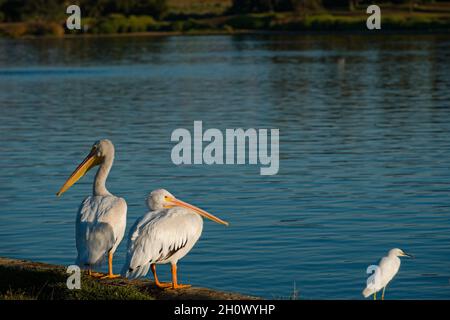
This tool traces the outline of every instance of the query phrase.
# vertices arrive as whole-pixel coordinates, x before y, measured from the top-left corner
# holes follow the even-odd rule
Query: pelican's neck
[[[100,166],[96,174],[94,182],[93,191],[94,196],[107,196],[112,194],[107,190],[106,185],[106,180],[112,166],[114,157],[112,156],[106,156]]]

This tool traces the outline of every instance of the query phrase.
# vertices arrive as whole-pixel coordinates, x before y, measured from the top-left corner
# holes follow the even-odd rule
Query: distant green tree
[[[348,1],[349,9],[349,10],[354,11],[357,6],[359,1],[357,0],[350,0]]]
[[[4,20],[8,22],[20,21],[22,19],[22,15],[26,1],[22,0],[6,0],[1,3],[0,11],[2,11],[4,15]]]
[[[9,22],[31,20],[53,20],[63,16],[65,13],[64,0],[36,0],[32,1],[20,0],[4,0],[0,2],[0,10],[4,15],[4,20]]]
[[[238,13],[262,12],[281,11],[289,11],[293,10],[293,0],[233,0],[231,11]]]
[[[5,18],[5,15],[3,11],[2,12],[2,8],[6,0],[0,0],[0,22],[3,22]]]
[[[299,12],[314,11],[322,8],[322,1],[320,0],[291,0],[291,3],[294,11]]]
[[[148,15],[157,18],[161,18],[167,11],[167,0],[75,0],[71,1],[63,0],[0,0],[0,10],[3,14],[3,20],[8,21],[43,20],[58,20],[66,15],[66,7],[70,4],[76,4],[80,6],[83,16],[98,17],[105,16],[114,13],[119,13],[125,15]]]
[[[110,0],[106,5],[103,10],[103,14],[120,13],[126,15],[149,15],[158,18],[162,17],[167,11],[167,4],[166,0]]]
[[[83,15],[91,17],[98,17],[104,15],[110,5],[111,0],[99,0],[95,1],[91,0],[81,0],[77,3],[80,7]]]
[[[35,0],[31,1],[25,1],[23,12],[24,17],[23,18],[27,20],[57,20],[65,15],[65,8],[63,0]]]
[[[337,8],[349,8],[350,6],[350,2],[353,0],[323,0],[323,6],[326,8],[332,9]]]

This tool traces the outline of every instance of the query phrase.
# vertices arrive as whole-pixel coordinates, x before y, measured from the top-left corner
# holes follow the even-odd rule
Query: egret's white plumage
[[[227,223],[200,209],[175,198],[174,196],[164,189],[159,189],[152,192],[147,199],[147,203],[151,211],[147,213],[137,221],[130,230],[126,262],[122,271],[123,275],[130,278],[144,277],[152,266],[156,284],[161,287],[165,286],[159,282],[156,275],[156,264],[163,264],[170,263],[172,266],[173,283],[169,285],[175,288],[183,287],[177,283],[176,276],[176,263],[190,251],[200,237],[203,227],[203,221],[201,215],[223,224]],[[165,287],[170,286],[166,283]]]
[[[77,168],[66,182],[58,193],[59,196],[66,191],[90,169],[95,166],[100,165],[94,180],[93,191],[93,195],[86,198],[82,203],[79,209],[76,220],[76,244],[78,255],[75,263],[81,266],[87,266],[90,271],[91,266],[99,265],[105,261],[108,256],[109,268],[109,273],[107,277],[115,277],[112,271],[112,258],[124,235],[126,225],[127,205],[125,200],[111,194],[106,188],[106,180],[112,166],[114,158],[114,147],[111,141],[105,139],[99,141],[94,144],[89,154]]]
[[[384,292],[386,287],[389,283],[395,276],[398,272],[401,264],[401,261],[399,257],[403,256],[407,257],[411,257],[410,255],[405,253],[403,250],[396,248],[390,250],[387,256],[382,258],[379,263],[377,268],[373,276],[367,286],[362,293],[365,298],[369,297],[370,295],[374,294],[374,299],[376,299],[376,293],[383,289],[382,299],[384,299]]]

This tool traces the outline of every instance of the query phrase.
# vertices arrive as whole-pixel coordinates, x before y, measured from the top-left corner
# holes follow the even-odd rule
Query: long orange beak
[[[206,218],[207,218],[217,223],[222,224],[227,226],[230,224],[229,223],[197,207],[183,201],[179,200],[175,198],[167,197],[166,200],[167,201],[173,205],[183,207],[191,210]]]
[[[93,167],[101,163],[101,158],[97,156],[95,147],[94,147],[88,155],[74,171],[68,179],[57,193],[56,195],[59,196],[63,194],[65,192],[83,176]]]

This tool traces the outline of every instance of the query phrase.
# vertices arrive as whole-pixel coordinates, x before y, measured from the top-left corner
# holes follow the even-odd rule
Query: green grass
[[[337,15],[330,13],[320,13],[304,16],[298,16],[288,13],[285,14],[281,13],[274,14],[269,12],[268,14],[248,15],[242,15],[234,17],[225,22],[235,29],[264,30],[289,31],[334,31],[338,30],[351,31],[367,31],[366,26],[367,15]],[[397,30],[402,30],[406,31],[411,30],[417,31],[440,30],[450,30],[450,15],[413,14],[395,13],[388,13],[382,16],[381,25],[382,30],[386,31]]]
[[[0,266],[0,300],[85,300],[151,300],[152,296],[140,291],[136,287],[128,285],[126,286],[119,285],[120,280],[114,281],[110,281],[106,284],[85,275],[82,275],[80,290],[69,290],[66,285],[66,281],[68,276],[64,271],[59,269],[51,270],[39,270],[21,269],[10,267]]]
[[[232,5],[232,0],[167,0],[168,9],[170,14],[197,14],[195,15],[213,14],[220,15],[227,11]]]
[[[427,15],[419,16],[387,16],[382,22],[382,28],[390,30],[424,30],[445,29],[450,30],[450,18],[441,17],[425,16]]]
[[[113,14],[98,19],[88,18],[84,22],[89,26],[87,31],[88,33],[101,34],[128,33],[143,32],[154,31],[158,31],[162,29],[168,25],[163,22],[157,21],[153,18],[149,16],[126,16],[119,14]]]

